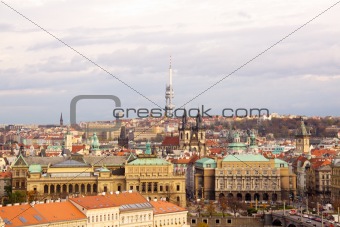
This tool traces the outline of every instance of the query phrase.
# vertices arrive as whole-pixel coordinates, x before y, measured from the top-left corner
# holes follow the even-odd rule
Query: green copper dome
[[[32,173],[41,173],[42,172],[42,168],[41,165],[37,164],[33,164],[29,166],[29,172]]]

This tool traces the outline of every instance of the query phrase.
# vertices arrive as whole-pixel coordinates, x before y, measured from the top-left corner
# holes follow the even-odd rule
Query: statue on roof
[[[146,147],[145,154],[147,155],[151,155],[151,145],[149,141],[146,143]]]
[[[99,150],[99,141],[97,136],[95,132],[91,139],[91,150]]]

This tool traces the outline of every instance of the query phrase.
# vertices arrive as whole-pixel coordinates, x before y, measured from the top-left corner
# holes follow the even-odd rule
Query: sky
[[[173,71],[174,103],[176,107],[195,108],[203,106],[213,114],[221,114],[224,108],[239,109],[266,108],[272,113],[317,116],[339,115],[340,55],[340,4],[333,0],[316,1],[288,0],[229,1],[175,0],[171,1],[155,0],[94,1],[34,0],[17,1],[1,0],[0,5],[0,124],[57,124],[62,111],[65,123],[70,123],[70,102],[77,95],[115,95],[121,102],[121,108],[165,108],[165,87],[168,79],[170,55]],[[112,111],[117,108],[112,100],[82,100],[77,103],[76,121],[113,120]]]

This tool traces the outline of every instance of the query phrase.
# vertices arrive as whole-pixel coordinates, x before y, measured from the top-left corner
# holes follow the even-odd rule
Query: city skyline
[[[219,114],[223,108],[267,108],[272,113],[314,116],[338,115],[337,108],[340,102],[337,96],[337,83],[340,79],[339,66],[340,61],[337,24],[339,17],[337,5],[330,9],[253,61],[212,88],[208,88],[299,27],[333,5],[333,1],[309,1],[307,5],[304,1],[261,1],[239,4],[235,1],[217,1],[212,5],[203,1],[171,2],[151,1],[147,3],[139,1],[119,2],[84,3],[79,1],[68,2],[58,1],[45,2],[41,1],[13,1],[5,3],[67,44],[112,74],[110,75],[67,47],[2,3],[0,7],[1,18],[0,29],[2,40],[0,47],[0,107],[0,124],[58,123],[60,112],[63,112],[65,125],[69,123],[69,108],[72,98],[78,95],[115,95],[120,98],[123,108],[156,108],[152,101],[164,109],[165,103],[164,92],[168,76],[169,56],[172,55],[173,87],[176,92],[173,102],[178,109],[207,88],[207,92],[185,105],[188,109],[203,105],[217,111],[212,114]],[[80,101],[77,116],[78,121],[105,120],[113,120],[112,111],[112,103],[108,101]],[[148,98],[151,102],[137,93],[133,89]],[[112,76],[124,81],[125,85]]]

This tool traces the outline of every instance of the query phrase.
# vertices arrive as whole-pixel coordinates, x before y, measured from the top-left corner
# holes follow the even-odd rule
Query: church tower
[[[296,149],[297,153],[303,154],[307,154],[308,153],[310,148],[309,139],[311,135],[311,134],[307,128],[306,127],[303,119],[301,116],[300,122],[300,126],[297,130],[295,135],[296,145]]]
[[[126,134],[126,127],[123,125],[121,128],[120,135],[118,139],[118,144],[120,147],[125,148],[127,149],[129,144],[129,140],[127,135]]]
[[[185,108],[184,111],[182,118],[181,127],[180,125],[178,129],[179,133],[179,143],[180,149],[186,150],[190,150],[190,146],[191,130],[187,117],[187,114]]]
[[[206,137],[204,128],[202,122],[202,117],[199,110],[197,115],[195,119],[197,123],[193,126],[190,125],[187,118],[186,111],[185,109],[182,117],[182,121],[181,125],[178,130],[179,130],[179,143],[180,149],[188,150],[196,153],[201,157],[206,155]]]
[[[60,119],[60,126],[63,126],[63,117],[61,112]]]

